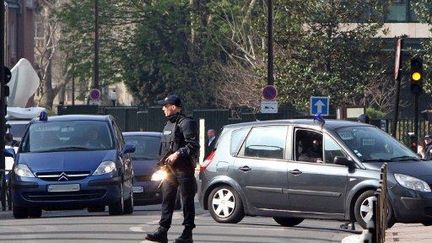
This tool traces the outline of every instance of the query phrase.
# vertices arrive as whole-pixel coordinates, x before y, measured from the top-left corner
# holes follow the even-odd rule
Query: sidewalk
[[[396,242],[401,243],[409,243],[413,242],[420,243],[428,243],[432,242],[432,226],[425,226],[421,224],[399,224],[395,224],[395,225],[386,231],[386,238],[385,243],[392,243]]]
[[[0,220],[5,219],[9,219],[13,218],[12,213],[12,211],[8,210],[10,211],[2,211],[0,206]]]
[[[398,223],[391,228],[386,230],[386,236],[385,243],[411,243],[413,242],[418,243],[428,243],[432,242],[432,227],[428,226],[425,226],[421,224],[404,224]],[[362,235],[351,235],[342,239],[342,243],[358,243],[363,242],[361,239]]]

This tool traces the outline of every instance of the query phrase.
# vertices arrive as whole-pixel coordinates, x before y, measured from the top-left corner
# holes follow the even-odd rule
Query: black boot
[[[182,235],[179,238],[175,239],[174,243],[193,243],[192,234],[192,229],[194,229],[190,227],[186,227],[183,231]]]
[[[168,242],[167,233],[168,229],[167,229],[163,227],[159,227],[154,233],[146,234],[148,235],[144,238],[147,240],[157,242],[166,243]]]

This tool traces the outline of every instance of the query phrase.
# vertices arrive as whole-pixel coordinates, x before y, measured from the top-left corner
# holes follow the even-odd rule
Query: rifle
[[[172,167],[169,163],[166,163],[166,159],[173,153],[170,151],[168,151],[160,160],[157,164],[158,166],[162,167],[166,166],[170,173],[174,175],[175,175],[174,171]]]
[[[170,164],[168,163],[166,163],[166,159],[169,158],[167,157],[173,153],[170,151],[168,151],[160,160],[157,164],[160,168],[159,170],[163,170],[168,174],[172,174],[170,175],[175,176],[175,174],[174,170]],[[158,189],[160,188],[163,182],[163,180],[161,180],[160,185],[159,183]]]

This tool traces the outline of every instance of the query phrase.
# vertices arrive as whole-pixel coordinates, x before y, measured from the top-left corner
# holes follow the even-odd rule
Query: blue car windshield
[[[398,141],[380,129],[373,127],[357,126],[359,127],[347,127],[336,129],[336,132],[351,151],[363,162],[386,162],[407,161],[420,160],[418,155]]]
[[[46,122],[34,123],[30,125],[28,132],[22,143],[21,152],[45,152],[68,151],[93,150],[106,150],[115,148],[109,126],[106,122],[100,121],[60,121],[58,122]]]
[[[126,144],[130,144],[135,146],[135,151],[132,155],[131,153],[132,158],[137,159],[142,159],[155,160],[159,159],[160,141],[160,137],[153,136],[137,135],[128,135],[124,137]]]

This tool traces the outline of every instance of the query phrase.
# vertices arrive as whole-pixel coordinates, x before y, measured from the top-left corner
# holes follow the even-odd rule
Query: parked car
[[[132,184],[133,170],[129,153],[134,152],[134,147],[125,143],[121,132],[114,119],[110,116],[82,115],[71,115],[48,117],[44,113],[40,119],[33,119],[29,124],[19,148],[11,174],[11,188],[13,203],[13,214],[15,218],[40,217],[43,210],[70,209],[81,209],[86,208],[90,211],[104,211],[108,205],[110,215],[129,214],[133,213],[133,199]]]
[[[271,216],[279,224],[285,226],[295,226],[307,218],[330,219],[345,221],[356,221],[364,228],[373,215],[371,202],[375,191],[379,185],[380,168],[384,162],[388,163],[388,225],[398,222],[405,223],[421,223],[428,225],[432,223],[432,161],[423,161],[408,148],[381,130],[371,125],[348,121],[328,120],[324,124],[313,120],[286,120],[243,123],[225,126],[219,139],[216,148],[201,167],[200,176],[202,183],[199,199],[203,208],[207,210],[218,223],[238,223],[245,215]]]
[[[18,143],[21,142],[22,138],[23,137],[27,127],[29,124],[31,120],[32,119],[27,119],[29,120],[7,120],[6,123],[9,128],[9,134],[10,132],[13,136],[13,140],[17,141]]]
[[[152,181],[151,179],[153,174],[157,168],[157,164],[159,160],[159,154],[161,138],[161,132],[124,132],[123,134],[126,142],[129,144],[134,145],[136,149],[134,153],[131,155],[133,163],[134,173],[133,189],[134,193],[134,201],[135,205],[148,205],[161,203],[162,197],[161,189],[159,187],[160,181]]]

